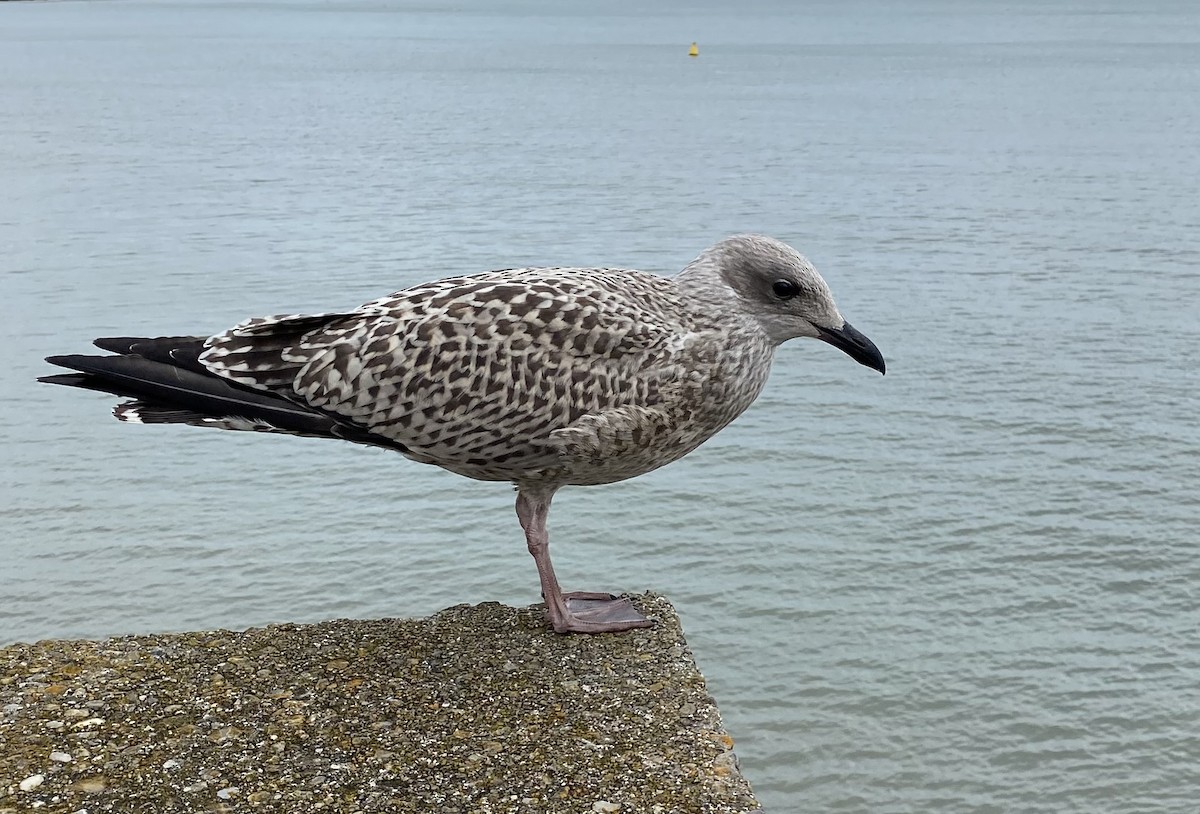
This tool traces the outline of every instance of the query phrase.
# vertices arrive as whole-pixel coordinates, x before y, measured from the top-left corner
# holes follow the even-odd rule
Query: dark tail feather
[[[79,355],[50,356],[45,361],[79,372],[41,377],[39,381],[88,389],[137,400],[115,407],[114,414],[119,420],[140,423],[178,423],[232,429],[271,431],[308,436],[336,438],[397,449],[403,447],[348,423],[334,415],[290,401],[275,394],[238,385],[210,373],[194,360],[200,345],[191,337],[183,337],[178,359],[166,338],[154,340],[115,338],[96,340],[99,347],[133,353],[109,356]],[[158,359],[141,355],[144,350]]]
[[[69,386],[126,397],[136,397],[132,392],[124,392],[113,383],[103,383],[96,377],[80,373],[73,374],[60,374],[44,376],[37,379],[39,382]]]
[[[138,398],[148,402],[179,408],[208,417],[235,416],[260,419],[281,429],[321,435],[331,435],[334,424],[331,418],[268,393],[249,390],[219,378],[135,355],[99,356],[66,355],[47,357],[47,362],[84,373],[85,382],[81,384],[68,375],[70,382],[56,382],[105,391],[121,396]]]
[[[93,345],[104,350],[123,355],[137,353],[142,354],[142,349],[151,349],[155,347],[162,347],[167,350],[191,344],[203,344],[205,337],[193,336],[173,336],[171,337],[103,337],[93,340]],[[134,350],[135,346],[141,346],[140,350]]]
[[[206,369],[198,362],[198,357],[204,348],[205,337],[194,336],[152,337],[109,337],[96,339],[93,343],[98,348],[122,355],[137,355],[149,360],[206,374]]]

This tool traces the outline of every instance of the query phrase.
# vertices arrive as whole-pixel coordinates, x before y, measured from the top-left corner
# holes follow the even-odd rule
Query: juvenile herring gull
[[[793,337],[817,337],[883,374],[886,363],[876,346],[842,317],[825,282],[805,257],[783,242],[764,236],[739,234],[709,248],[673,278],[614,268],[518,268],[444,279],[403,290],[346,312],[253,318],[212,337],[100,338],[93,344],[114,355],[55,355],[46,361],[78,372],[44,377],[40,381],[87,388],[133,399],[114,408],[116,419],[137,423],[166,423],[331,438],[384,447],[476,480],[509,481],[517,486],[516,511],[538,571],[549,622],[558,633],[618,631],[650,625],[628,600],[603,593],[561,591],[548,552],[547,516],[555,491],[564,486],[612,483],[649,472],[691,452],[747,409],[764,387],[776,347]]]

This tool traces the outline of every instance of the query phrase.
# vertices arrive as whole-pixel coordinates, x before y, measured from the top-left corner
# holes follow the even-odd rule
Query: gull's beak
[[[848,354],[852,359],[881,373],[885,374],[885,361],[880,351],[870,339],[846,322],[838,329],[833,329],[816,326],[819,333],[818,338],[830,344]]]

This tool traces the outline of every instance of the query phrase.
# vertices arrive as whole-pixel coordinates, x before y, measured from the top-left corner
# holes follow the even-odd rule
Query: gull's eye
[[[792,299],[800,293],[798,285],[790,280],[785,279],[781,279],[773,282],[773,291],[776,296],[782,299]]]

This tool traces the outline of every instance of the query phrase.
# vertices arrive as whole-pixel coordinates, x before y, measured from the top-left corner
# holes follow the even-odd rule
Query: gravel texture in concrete
[[[450,608],[427,619],[340,620],[310,625],[278,625],[239,632],[219,631],[124,637],[101,641],[46,641],[0,648],[0,814],[19,812],[372,812],[571,814],[740,813],[758,809],[668,600],[648,593],[633,602],[658,624],[652,629],[600,635],[556,635],[543,623],[541,607],[516,609],[494,603]]]

